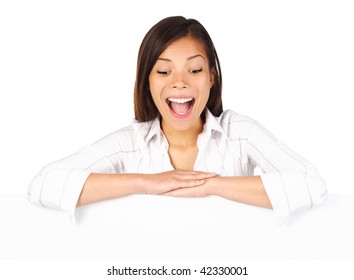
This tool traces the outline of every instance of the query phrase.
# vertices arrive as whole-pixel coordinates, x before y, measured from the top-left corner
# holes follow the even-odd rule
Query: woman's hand
[[[216,175],[205,179],[203,184],[199,186],[182,188],[177,189],[173,190],[163,193],[163,195],[169,196],[182,197],[204,197],[214,193],[211,193],[211,186],[215,185],[215,181],[216,183],[220,177],[221,179],[220,175],[216,174]]]
[[[200,187],[205,184],[206,180],[213,177],[218,175],[215,173],[192,171],[178,170],[173,170],[171,171],[154,174],[144,175],[144,180],[145,188],[144,186],[145,193],[150,194],[156,194],[173,195],[173,191],[181,190],[185,189],[189,191],[194,191],[198,192],[202,189]]]

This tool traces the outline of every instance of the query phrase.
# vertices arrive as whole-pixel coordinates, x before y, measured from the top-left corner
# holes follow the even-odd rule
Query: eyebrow
[[[192,56],[191,56],[187,58],[187,60],[191,60],[195,58],[200,57],[204,60],[205,60],[203,56],[201,54],[197,54]],[[158,60],[161,60],[169,62],[173,61],[171,59],[159,57]]]

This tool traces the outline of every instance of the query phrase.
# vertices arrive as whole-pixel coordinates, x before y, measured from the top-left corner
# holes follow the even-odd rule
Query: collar
[[[199,151],[201,151],[205,149],[211,137],[220,137],[222,138],[226,136],[223,128],[220,124],[221,117],[222,115],[219,117],[215,117],[207,108],[206,112],[205,121],[203,129],[203,132],[199,135],[197,143]]]
[[[137,140],[140,145],[145,146],[150,142],[150,140],[154,138],[155,136],[160,138],[161,139],[163,138],[163,134],[160,126],[160,122],[158,118],[155,118],[154,120],[146,122],[139,122],[135,120],[133,120],[132,125]]]
[[[203,131],[209,131],[210,133],[214,131],[216,131],[222,134],[225,134],[224,128],[220,125],[220,117],[215,117],[207,108],[206,113],[206,118]]]

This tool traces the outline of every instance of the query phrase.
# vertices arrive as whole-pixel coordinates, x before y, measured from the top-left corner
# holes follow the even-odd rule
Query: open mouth
[[[195,102],[195,99],[191,97],[181,98],[171,97],[166,99],[166,101],[169,107],[172,114],[177,117],[181,118],[189,116],[192,110],[193,106]]]

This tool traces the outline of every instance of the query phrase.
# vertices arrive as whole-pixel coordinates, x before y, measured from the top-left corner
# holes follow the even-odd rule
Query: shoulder
[[[256,120],[250,117],[236,112],[231,110],[225,110],[218,118],[218,120],[225,133],[226,133],[228,138],[237,138],[244,137],[249,134],[249,133],[251,129],[257,122]]]
[[[133,126],[131,125],[124,127],[116,130],[104,136],[94,143],[94,144],[101,143],[99,144],[108,143],[114,141],[119,141],[129,140],[133,138],[134,130]]]
[[[256,121],[256,120],[248,116],[241,114],[238,113],[232,110],[226,110],[218,117],[222,126],[228,126],[232,125],[236,123],[254,124]]]
[[[270,131],[255,119],[248,116],[239,114],[231,110],[226,110],[220,117],[220,124],[223,128],[227,135],[228,139],[238,139],[242,138],[252,142],[253,143],[260,143],[266,139],[273,142],[277,142],[278,140]]]
[[[98,140],[93,143],[92,145],[95,149],[100,151],[105,154],[114,153],[120,151],[129,151],[136,150],[137,148],[134,126],[132,125],[125,126],[105,135]]]
[[[146,146],[147,142],[148,142],[157,135],[161,133],[160,124],[158,119],[154,119],[154,120],[146,122],[137,122],[134,119],[130,125],[117,130],[110,134],[100,140],[100,143],[105,142],[109,143],[114,142],[120,146],[125,149],[138,149]]]

